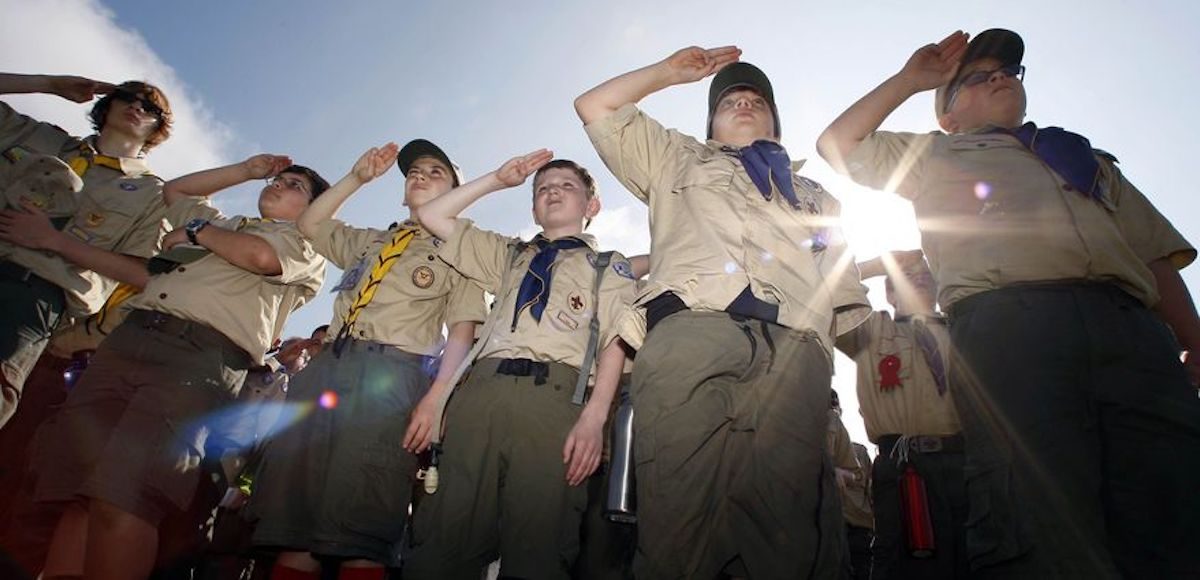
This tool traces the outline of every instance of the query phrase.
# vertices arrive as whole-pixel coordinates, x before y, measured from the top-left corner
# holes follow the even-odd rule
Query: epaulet
[[[1119,163],[1119,160],[1112,154],[1104,150],[1096,148],[1093,148],[1094,153],[1098,156],[1104,158],[1113,163]]]

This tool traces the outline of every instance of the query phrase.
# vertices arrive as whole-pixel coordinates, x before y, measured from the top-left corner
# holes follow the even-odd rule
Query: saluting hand
[[[40,250],[52,249],[53,244],[59,233],[54,227],[46,213],[28,201],[22,199],[22,209],[6,209],[0,212],[0,239],[29,249]]]
[[[396,161],[399,150],[399,146],[393,141],[379,147],[373,147],[365,152],[356,162],[351,172],[354,177],[364,184],[368,183],[388,171]]]
[[[599,466],[603,447],[603,438],[602,434],[605,417],[596,419],[585,413],[581,415],[568,435],[563,450],[563,463],[567,465],[566,482],[571,486],[577,486],[586,480]]]
[[[733,45],[707,49],[693,46],[678,50],[660,63],[670,74],[672,84],[680,84],[698,81],[714,73],[727,65],[739,61],[742,51]]]
[[[252,156],[241,163],[247,173],[250,179],[263,179],[277,175],[284,169],[292,165],[292,161],[290,157],[282,155],[266,154],[265,153]]]
[[[915,51],[899,74],[910,82],[914,91],[930,90],[944,85],[953,79],[957,71],[968,44],[968,35],[960,30],[952,33],[938,43],[924,46]]]
[[[498,180],[506,187],[515,187],[520,185],[533,173],[553,159],[553,152],[543,148],[519,157],[515,157],[505,162],[495,173]]]
[[[108,94],[116,88],[113,84],[83,77],[62,75],[50,78],[49,92],[76,103],[82,103],[92,100],[97,94]]]

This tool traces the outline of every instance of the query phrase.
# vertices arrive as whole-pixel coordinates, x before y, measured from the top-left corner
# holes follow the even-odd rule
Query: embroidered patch
[[[366,268],[367,258],[362,258],[350,268],[344,271],[341,278],[337,284],[332,290],[333,293],[350,290],[356,288]]]
[[[89,212],[86,216],[85,223],[88,227],[96,227],[102,224],[105,220],[105,215],[100,213],[93,212]]]
[[[572,291],[568,297],[568,307],[572,313],[578,314],[582,314],[586,307],[586,300],[580,291]]]
[[[579,326],[579,322],[572,318],[564,311],[559,311],[554,318],[558,322],[567,327],[560,330],[575,331]]]
[[[803,176],[797,176],[803,185],[815,192],[819,192],[823,191],[823,187],[817,182],[813,180]]]
[[[587,252],[587,260],[590,266],[595,267],[598,256],[595,252]]]
[[[887,355],[881,359],[878,365],[878,372],[880,376],[880,390],[884,392],[888,391],[894,388],[901,387],[901,381],[899,377],[901,362],[897,356],[893,355]]]
[[[636,279],[633,274],[631,264],[627,261],[621,260],[613,263],[612,268],[620,276],[630,279]]]
[[[77,224],[74,224],[65,230],[67,233],[87,243],[91,243],[91,242],[95,236]]]
[[[426,266],[420,266],[413,270],[412,279],[413,284],[420,288],[425,289],[430,287],[434,282],[435,276],[433,270]]]
[[[139,187],[133,183],[127,182],[120,182],[119,187],[124,191],[129,192],[136,191]]]

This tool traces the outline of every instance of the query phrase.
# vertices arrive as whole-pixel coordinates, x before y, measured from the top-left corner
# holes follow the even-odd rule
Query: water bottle
[[[633,412],[632,401],[628,391],[622,391],[620,398],[619,405],[613,419],[612,428],[611,454],[604,514],[607,520],[622,523],[636,523],[636,501],[633,454]]]

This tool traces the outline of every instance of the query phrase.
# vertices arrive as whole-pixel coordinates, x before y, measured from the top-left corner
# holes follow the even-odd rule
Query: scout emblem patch
[[[888,355],[881,360],[878,366],[878,370],[880,377],[880,391],[887,391],[901,386],[901,382],[899,376],[901,365],[900,359],[894,355]]]
[[[567,303],[568,307],[572,313],[579,314],[583,313],[586,306],[586,301],[582,293],[578,291],[573,291],[569,294]]]
[[[413,284],[422,289],[429,288],[433,283],[435,278],[434,273],[431,268],[423,265],[414,269],[412,276]]]

